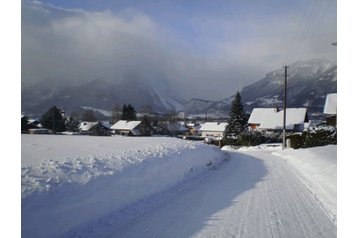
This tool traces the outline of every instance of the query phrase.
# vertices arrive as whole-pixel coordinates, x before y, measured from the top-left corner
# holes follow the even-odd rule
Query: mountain
[[[329,93],[337,92],[337,65],[325,59],[315,59],[313,60],[294,63],[288,69],[287,92],[287,107],[307,107],[309,115],[313,116],[322,114],[326,96]],[[284,79],[284,69],[280,69],[269,73],[261,80],[245,87],[241,90],[242,101],[245,107],[245,110],[251,112],[252,109],[256,107],[282,107],[283,103]]]
[[[287,91],[288,97],[287,107],[307,107],[309,115],[313,117],[322,115],[325,100],[327,93],[337,92],[337,65],[325,59],[314,59],[312,60],[297,62],[291,65],[288,69],[288,82]],[[251,113],[252,109],[256,107],[283,107],[284,77],[284,69],[279,69],[267,74],[263,79],[258,81],[243,88],[241,92],[242,102],[247,113]],[[185,103],[183,107],[184,111],[190,114],[215,114],[228,115],[231,108],[231,103],[235,96],[232,96],[219,101],[213,101],[198,99],[192,99]]]
[[[164,82],[160,82],[160,87],[150,81],[146,81],[141,78],[131,75],[117,82],[110,82],[102,79],[98,79],[79,85],[62,88],[48,81],[44,81],[28,88],[22,90],[22,112],[32,114],[41,115],[54,105],[65,107],[66,112],[79,111],[84,108],[90,108],[99,109],[96,111],[111,111],[114,105],[133,104],[137,111],[148,110],[152,110],[156,112],[163,112],[180,109],[182,106],[182,100],[180,95],[172,89],[168,83]]]
[[[138,112],[143,111],[163,112],[176,111],[183,111],[188,115],[228,116],[234,96],[217,101],[213,101],[194,98],[185,102],[176,90],[173,90],[167,81],[155,79],[145,79],[132,74],[117,82],[110,82],[102,79],[98,79],[79,85],[66,87],[58,81],[54,82],[47,80],[22,90],[22,112],[30,114],[41,115],[54,105],[65,106],[66,112],[77,111],[90,108],[101,114],[109,116],[114,105],[132,104]],[[322,115],[325,100],[327,93],[337,92],[337,65],[329,61],[320,59],[294,63],[288,67],[288,107],[308,107],[309,116]],[[263,79],[245,87],[241,90],[242,102],[247,113],[251,113],[253,107],[282,107],[283,102],[284,74],[283,69],[279,69],[267,74]]]
[[[183,107],[183,111],[184,111],[188,114],[203,114],[218,115],[227,116],[231,108],[231,102],[233,101],[234,97],[235,96],[231,96],[222,100],[216,101],[214,101],[199,99],[194,98],[184,103]]]

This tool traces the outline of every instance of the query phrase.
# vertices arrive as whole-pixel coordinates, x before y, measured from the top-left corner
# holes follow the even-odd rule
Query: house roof
[[[228,124],[229,123],[212,122],[207,122],[203,124],[199,130],[202,131],[212,131],[221,132],[225,131],[225,129]]]
[[[283,116],[284,110],[278,110],[275,108],[254,108],[250,116],[248,123],[251,124],[259,124],[258,129],[283,129]],[[286,108],[286,129],[293,129],[296,124],[304,124],[306,118],[307,112],[307,108]]]
[[[326,114],[337,114],[337,94],[335,93],[331,93],[333,94],[327,94],[326,100],[323,113]]]
[[[111,125],[110,129],[115,130],[132,130],[136,127],[142,122],[140,121],[131,121],[121,120],[119,121],[112,126]]]
[[[80,123],[79,128],[78,126],[79,130],[83,131],[87,131],[89,130],[94,126],[98,124],[98,122],[85,122],[87,121]]]

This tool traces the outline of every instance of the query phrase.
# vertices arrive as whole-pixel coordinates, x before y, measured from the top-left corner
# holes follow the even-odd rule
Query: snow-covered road
[[[135,215],[128,219],[118,219],[119,214],[114,214],[104,223],[97,223],[71,234],[80,234],[87,237],[95,236],[114,237],[260,237],[336,237],[336,225],[317,200],[301,181],[296,170],[285,161],[267,151],[249,151],[247,152],[228,152],[231,159],[218,169],[212,170],[204,176],[185,184],[173,192],[160,197],[160,201],[155,202],[145,207],[144,212]]]

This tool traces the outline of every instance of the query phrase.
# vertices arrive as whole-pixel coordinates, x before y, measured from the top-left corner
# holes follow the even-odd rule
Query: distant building
[[[326,100],[323,113],[327,115],[326,116],[327,124],[331,125],[336,126],[337,116],[337,94],[335,93],[331,93],[333,94],[327,94]]]
[[[89,122],[83,121],[85,122],[81,122],[78,127],[80,134],[91,135],[107,135],[109,134],[109,130],[107,126],[104,125],[100,122]]]
[[[140,128],[141,121],[132,121],[120,120],[112,126],[110,128],[112,134],[116,134],[128,136],[139,136],[141,135]]]
[[[275,131],[283,129],[283,116],[284,110],[276,108],[254,108],[251,114],[248,122],[249,126],[249,129],[253,130],[266,131]],[[286,131],[303,131],[305,127],[305,123],[308,123],[307,108],[286,108]]]
[[[203,124],[199,130],[200,130],[202,136],[207,137],[222,137],[224,136],[224,132],[228,123],[220,122],[207,122]]]

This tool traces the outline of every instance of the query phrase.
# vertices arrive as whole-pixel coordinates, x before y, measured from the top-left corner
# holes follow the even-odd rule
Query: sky
[[[78,84],[100,78],[111,81],[121,80],[130,73],[159,84],[165,80],[186,99],[195,98],[218,100],[231,96],[245,86],[262,79],[267,73],[300,60],[323,58],[336,62],[337,56],[336,47],[330,44],[337,41],[337,5],[335,0],[272,0],[268,1],[242,0],[223,0],[219,1],[201,0],[192,1],[166,0],[90,0],[86,1],[72,0],[61,0],[35,1],[23,0],[21,6],[21,79],[23,88],[45,80],[62,83],[67,85]]]

